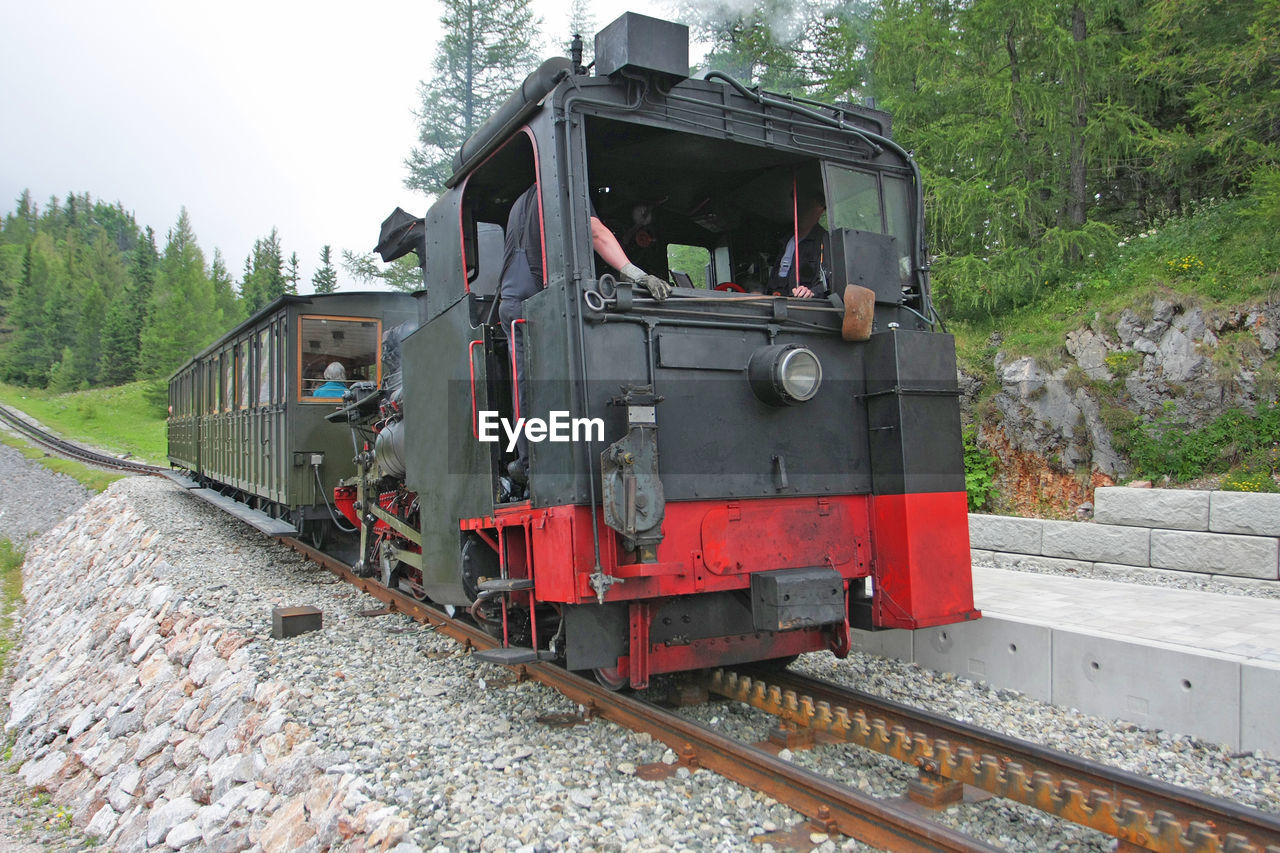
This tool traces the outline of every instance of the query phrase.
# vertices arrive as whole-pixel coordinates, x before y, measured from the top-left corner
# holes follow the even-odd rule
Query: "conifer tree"
[[[534,16],[531,0],[443,0],[444,8],[432,79],[419,84],[420,108],[414,112],[420,122],[419,143],[404,162],[409,172],[404,186],[431,195],[439,192],[452,172],[452,159],[463,143],[489,117],[537,63],[536,47],[540,22]]]
[[[353,278],[365,284],[376,285],[384,285],[396,290],[411,292],[424,288],[423,269],[418,266],[416,254],[411,253],[388,264],[382,264],[372,253],[357,254],[345,249],[343,255],[343,269]]]
[[[5,242],[13,244],[25,244],[34,236],[38,220],[38,207],[34,201],[29,189],[24,189],[17,200],[16,209],[14,213],[6,215],[3,234]]]
[[[288,263],[288,272],[286,276],[286,293],[294,295],[298,294],[298,283],[300,279],[300,273],[299,269],[300,263],[296,251],[291,254]]]
[[[139,315],[142,307],[136,301],[136,288],[130,286],[124,295],[108,302],[101,330],[101,349],[105,356],[101,361],[98,378],[105,385],[117,385],[133,381],[136,377],[139,341]]]
[[[4,361],[4,373],[6,381],[28,386],[43,387],[48,383],[50,366],[60,358],[62,344],[56,324],[60,313],[55,303],[66,294],[65,269],[53,240],[47,233],[38,233],[27,247],[24,259],[22,274],[10,304],[9,320],[14,330]]]
[[[185,206],[175,226],[170,230],[164,252],[158,267],[142,341],[140,374],[148,378],[165,377],[215,338],[218,331],[213,284],[206,276],[203,254],[197,244]]]
[[[245,314],[249,317],[287,292],[288,283],[284,271],[284,260],[278,230],[273,227],[269,235],[256,241],[251,254],[246,260],[245,277],[242,286]]]
[[[227,268],[220,249],[215,248],[209,274],[214,293],[214,302],[218,317],[216,330],[220,333],[233,327],[244,319],[241,301],[236,294],[233,280]]]
[[[79,316],[75,326],[75,333],[71,342],[64,350],[59,375],[60,387],[55,389],[60,391],[83,389],[98,381],[100,361],[102,357],[102,326],[107,304],[102,288],[97,281],[91,280],[79,305]]]
[[[338,288],[337,271],[332,262],[330,245],[326,244],[322,248],[320,255],[321,265],[313,275],[312,282],[314,293],[319,294],[326,294],[335,292]]]
[[[138,305],[139,332],[146,308],[150,301],[151,292],[159,259],[154,230],[151,226],[147,226],[140,235],[139,239],[131,254],[130,274],[136,289],[135,295]]]

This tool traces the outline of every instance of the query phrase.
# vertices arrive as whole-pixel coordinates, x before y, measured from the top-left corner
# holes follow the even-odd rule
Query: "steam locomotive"
[[[575,58],[545,61],[459,151],[448,186],[421,220],[399,212],[383,224],[384,260],[417,251],[425,272],[421,293],[314,297],[269,307],[175,375],[170,458],[205,484],[324,542],[335,528],[358,532],[357,570],[490,627],[504,644],[478,657],[507,664],[554,658],[613,687],[643,687],[657,674],[752,661],[783,660],[822,648],[847,654],[851,628],[918,628],[974,619],[954,342],[941,329],[930,298],[919,169],[892,137],[889,115],[861,105],[833,106],[749,88],[722,74],[690,79],[686,28],[628,12],[596,36],[593,75]],[[522,363],[497,317],[505,224],[514,201],[536,187],[543,288],[524,302]],[[788,237],[797,237],[800,200],[817,195],[826,201],[826,298],[792,298],[771,293]],[[594,258],[590,217],[606,222],[634,263],[676,285],[664,302],[615,277]],[[286,400],[276,404],[283,432],[264,442],[248,425],[257,407],[258,338],[264,322]],[[318,402],[305,396],[329,359],[351,367],[345,398]],[[508,477],[518,429],[529,439],[527,487]],[[293,491],[259,489],[254,471],[271,471]],[[212,422],[245,412],[244,437]],[[189,387],[233,399],[210,407]],[[238,461],[201,467],[234,447]],[[359,337],[359,358],[341,351]]]

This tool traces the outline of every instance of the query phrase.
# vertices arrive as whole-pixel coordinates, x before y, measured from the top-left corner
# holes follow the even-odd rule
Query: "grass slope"
[[[127,453],[148,463],[163,464],[166,458],[165,400],[157,400],[156,384],[149,382],[137,382],[122,386],[100,388],[61,394],[0,384],[0,402],[26,412],[63,437],[122,454]]]
[[[1280,169],[1261,172],[1248,196],[1207,203],[1120,242],[1112,254],[1030,304],[998,317],[950,323],[962,369],[987,381],[973,413],[975,420],[991,423],[993,411],[987,400],[999,390],[992,358],[1001,350],[1009,360],[1029,355],[1049,371],[1070,362],[1065,345],[1067,333],[1091,324],[1111,331],[1126,308],[1149,320],[1155,299],[1214,312],[1247,311],[1255,306],[1280,298]],[[1280,413],[1274,404],[1255,412],[1227,411],[1215,422],[1193,430],[1182,422],[1145,422],[1122,408],[1122,378],[1107,388],[1098,388],[1120,451],[1128,457],[1135,475],[1183,484],[1206,475],[1226,475],[1221,487],[1245,491],[1270,491],[1278,489],[1274,476],[1280,468]],[[1224,333],[1211,355],[1220,377],[1233,378],[1241,365],[1262,355],[1252,329]],[[996,478],[989,453],[976,445],[971,427],[966,433],[966,463],[974,483],[969,488],[971,504],[987,505]],[[1255,381],[1263,398],[1280,384],[1280,360],[1274,355],[1264,359]],[[1113,372],[1123,378],[1141,355],[1116,352]]]
[[[1036,301],[1004,315],[981,320],[950,323],[964,368],[986,374],[995,351],[988,343],[994,332],[1002,338],[999,346],[1011,359],[1029,355],[1050,366],[1063,363],[1066,333],[1089,324],[1096,315],[1112,326],[1126,307],[1147,316],[1155,298],[1212,308],[1244,308],[1280,294],[1280,172],[1273,181],[1261,181],[1248,196],[1200,205],[1189,212],[1122,241],[1113,254]]]

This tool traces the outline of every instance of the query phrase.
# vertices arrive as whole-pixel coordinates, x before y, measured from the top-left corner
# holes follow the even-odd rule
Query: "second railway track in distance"
[[[61,438],[29,422],[7,406],[0,406],[0,420],[17,431],[26,438],[54,452],[74,460],[96,466],[133,473],[162,476],[166,469],[148,464],[120,458],[86,448]]]
[[[518,678],[545,683],[582,707],[586,716],[598,716],[663,741],[678,755],[678,766],[707,769],[770,796],[808,817],[813,831],[848,836],[889,851],[995,850],[984,842],[937,823],[919,803],[931,801],[938,807],[955,801],[967,785],[1117,837],[1122,851],[1150,850],[1177,853],[1280,853],[1280,818],[1189,789],[1181,788],[784,670],[708,673],[702,683],[711,694],[743,702],[780,718],[787,727],[817,733],[816,748],[827,742],[853,743],[910,764],[920,772],[910,802],[877,799],[852,787],[795,765],[758,746],[733,739],[630,694],[614,692],[547,662],[512,666]],[[499,641],[478,628],[369,579],[357,577],[346,564],[295,539],[283,539],[287,545],[397,610],[456,640],[470,650],[493,648]]]

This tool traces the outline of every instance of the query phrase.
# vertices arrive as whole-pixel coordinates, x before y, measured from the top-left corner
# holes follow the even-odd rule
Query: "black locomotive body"
[[[360,530],[360,570],[447,608],[463,608],[503,637],[503,649],[483,655],[506,664],[553,657],[615,685],[644,686],[654,674],[849,648],[851,626],[917,628],[979,617],[973,607],[954,344],[936,325],[929,294],[918,169],[891,137],[888,114],[861,107],[839,108],[747,89],[726,76],[687,79],[687,30],[677,25],[628,13],[597,36],[595,76],[562,58],[545,62],[459,152],[450,186],[409,232],[425,268],[416,329],[391,347],[402,366],[398,379],[349,402],[338,416],[356,436],[358,470],[335,490],[336,505]],[[503,269],[503,236],[512,204],[536,186],[543,288],[524,302],[524,363],[516,362],[495,304]],[[828,299],[773,296],[785,243],[799,238],[800,205],[811,197],[825,201],[828,236],[821,260]],[[592,252],[591,216],[609,225],[633,263],[677,285],[665,302],[615,278]],[[506,477],[515,451],[501,422],[528,427],[530,474],[526,490]]]

